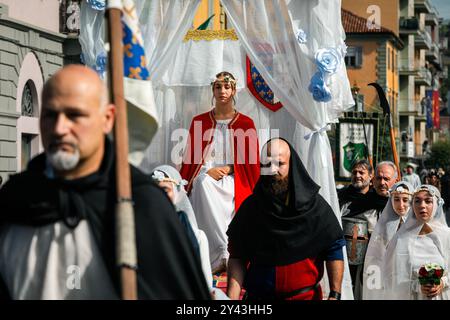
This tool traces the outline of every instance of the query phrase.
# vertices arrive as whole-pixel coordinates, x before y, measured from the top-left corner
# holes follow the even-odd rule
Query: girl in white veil
[[[392,186],[389,192],[390,197],[376,225],[369,242],[365,258],[363,280],[363,300],[383,299],[381,266],[386,253],[386,247],[397,231],[406,220],[408,216],[413,192],[413,188],[411,184],[404,181],[400,181]]]
[[[431,299],[450,299],[448,278],[447,274],[450,263],[450,230],[447,225],[442,207],[444,202],[437,188],[430,185],[421,185],[414,193],[412,201],[411,212],[404,224],[389,243],[381,272],[384,284],[384,299],[414,300]],[[427,263],[436,263],[444,268],[444,274],[439,285],[419,285],[418,270]]]
[[[168,181],[172,182],[174,186],[173,191],[173,202],[177,212],[183,211],[186,215],[193,230],[196,238],[199,245],[202,268],[209,288],[212,289],[213,279],[210,264],[208,239],[203,231],[199,229],[192,206],[186,193],[184,186],[188,181],[183,180],[180,174],[174,167],[167,165],[162,165],[155,168],[152,172],[152,179],[159,181]],[[164,180],[166,175],[169,179]]]

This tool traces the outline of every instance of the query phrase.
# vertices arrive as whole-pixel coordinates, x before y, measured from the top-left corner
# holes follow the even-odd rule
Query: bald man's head
[[[263,187],[276,197],[280,198],[281,202],[285,200],[289,189],[289,178],[290,158],[291,154],[289,146],[284,140],[278,139],[271,139],[263,148],[261,159],[261,177],[260,177]]]
[[[67,87],[72,87],[74,83],[81,80],[82,89],[87,91],[97,96],[99,107],[105,107],[108,103],[108,92],[105,85],[96,72],[86,66],[73,64],[65,67],[57,71],[44,85],[42,96],[42,101],[44,102],[52,96],[62,94]]]
[[[289,160],[291,155],[289,146],[284,140],[276,138],[269,141],[263,148],[261,159],[262,168],[261,175],[272,175],[275,179],[279,179],[286,178],[289,172]]]
[[[102,81],[94,71],[84,66],[78,65],[69,65],[56,72],[45,84],[42,97],[42,108],[40,124],[43,145],[49,160],[58,175],[68,178],[79,177],[97,170],[103,158],[105,134],[111,131],[114,120],[114,106],[107,104],[107,91]]]

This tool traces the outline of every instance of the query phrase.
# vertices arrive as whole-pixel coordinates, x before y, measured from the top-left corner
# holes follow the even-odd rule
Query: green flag
[[[343,148],[344,155],[343,160],[344,161],[343,166],[347,171],[351,172],[353,164],[357,161],[363,159],[365,159],[365,144],[363,143],[358,143],[356,144],[352,142],[348,142]]]

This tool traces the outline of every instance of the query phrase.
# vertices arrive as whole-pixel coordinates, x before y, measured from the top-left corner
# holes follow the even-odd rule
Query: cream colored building
[[[80,52],[76,37],[76,30],[72,30],[74,35],[68,34],[65,20],[71,18],[75,21],[77,1],[70,6],[69,2],[56,0],[0,0],[0,173],[4,181],[10,174],[24,169],[30,158],[42,151],[39,133],[38,119],[41,107],[40,97],[44,82],[55,72],[65,64],[78,61]]]

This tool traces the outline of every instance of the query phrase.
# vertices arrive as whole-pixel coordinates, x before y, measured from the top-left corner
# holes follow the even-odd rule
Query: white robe
[[[409,175],[409,174],[404,175],[402,180],[403,180],[410,183],[413,187],[414,189],[418,188],[421,184],[421,182],[420,178],[417,174],[413,173]]]
[[[12,299],[52,300],[57,299],[118,299],[98,248],[87,221],[83,219],[75,229],[68,228],[62,221],[40,227],[13,225],[3,227],[1,231],[0,244],[0,273],[7,287]]]
[[[409,210],[404,216],[400,217],[395,211],[393,205],[393,199],[392,194],[399,188],[406,189],[411,192],[414,190],[411,184],[404,181],[400,181],[392,186],[390,190],[391,195],[384,209],[383,210],[371,236],[366,252],[364,265],[363,284],[363,300],[378,300],[384,298],[382,284],[383,283],[381,269],[384,262],[387,246],[398,230],[400,226],[405,223],[409,213]],[[398,189],[402,192],[405,190]],[[399,223],[401,219],[402,224]]]
[[[426,297],[426,295],[422,294],[420,285],[418,279],[418,272],[419,268],[427,263],[435,263],[442,266],[446,266],[447,262],[434,243],[433,239],[430,235],[418,235],[416,240],[412,245],[411,251],[414,252],[414,256],[411,257],[412,271],[412,279],[418,280],[412,282],[412,300],[438,300],[449,299],[448,286],[448,277],[445,275],[442,279],[444,283],[444,288],[443,292],[439,295],[435,297],[431,298]]]
[[[442,208],[443,202],[439,192],[435,187],[428,185],[423,185],[419,188],[423,190],[428,190],[433,197],[433,211],[431,219],[426,223],[433,231],[425,235],[420,235],[420,232],[424,226],[424,221],[418,221],[412,208],[405,223],[400,228],[388,244],[385,256],[381,270],[383,286],[383,299],[402,300],[428,299],[421,292],[418,276],[418,271],[421,266],[427,263],[436,263],[441,265],[444,270],[444,274],[441,280],[444,286],[441,294],[432,299],[439,299],[450,300],[450,290],[448,276],[448,272],[450,264],[450,229],[446,223]],[[414,203],[414,195],[411,203]]]
[[[234,175],[228,175],[217,181],[208,175],[207,172],[210,168],[218,167],[233,163],[232,142],[227,126],[231,119],[229,120],[217,120],[217,123],[211,148],[203,166],[202,165],[199,175],[193,180],[193,187],[190,198],[196,217],[199,228],[204,231],[208,239],[211,265],[211,269],[214,270],[220,266],[223,262],[228,260],[229,255],[228,250],[228,239],[226,232],[231,221],[235,213],[234,180]]]

